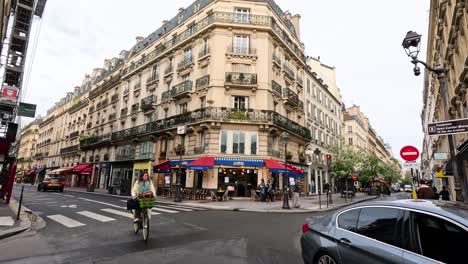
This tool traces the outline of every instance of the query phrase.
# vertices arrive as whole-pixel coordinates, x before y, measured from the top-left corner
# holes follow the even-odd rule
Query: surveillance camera
[[[415,75],[415,76],[419,76],[421,72],[419,67],[417,66],[415,66],[413,70]]]

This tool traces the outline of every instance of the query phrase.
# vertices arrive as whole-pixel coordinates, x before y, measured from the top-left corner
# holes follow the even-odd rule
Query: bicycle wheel
[[[138,222],[135,223],[135,222],[132,223],[134,232],[136,233],[134,234],[137,234],[140,228],[140,222],[142,221],[138,221]],[[133,213],[134,215],[134,212]]]
[[[144,210],[142,218],[142,227],[143,239],[144,239],[146,243],[149,237],[149,222],[147,209],[142,209]]]

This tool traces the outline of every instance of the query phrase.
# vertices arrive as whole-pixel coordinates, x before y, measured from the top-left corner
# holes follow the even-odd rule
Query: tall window
[[[168,110],[170,109],[166,108],[164,110],[164,119],[167,119],[168,117]]]
[[[257,154],[257,133],[251,133],[250,136],[250,154],[255,155]]]
[[[221,141],[220,152],[222,153],[226,153],[227,151],[227,132],[226,130],[222,130],[221,133]]]
[[[310,81],[310,80],[308,77],[306,81],[307,93],[310,94],[311,94]]]
[[[203,96],[199,98],[200,100],[200,108],[205,108],[206,106],[206,98],[207,97]]]
[[[179,104],[179,113],[182,114],[187,112],[188,108],[188,104],[187,102],[185,103]]]
[[[250,37],[245,35],[236,35],[234,36],[233,45],[233,52],[235,53],[248,54],[250,51]]]
[[[234,15],[234,19],[236,23],[250,23],[250,9],[246,8],[235,8]]]
[[[233,99],[233,108],[237,110],[246,110],[248,107],[248,97],[238,96],[234,96]]]
[[[140,150],[140,158],[143,159],[151,159],[153,154],[153,142],[149,141],[141,143]]]
[[[235,63],[233,63],[232,66],[232,71],[235,72],[249,73],[251,72],[251,68],[249,64]]]
[[[157,73],[157,64],[156,64],[152,66],[151,73],[151,79],[154,80],[156,79]]]
[[[245,148],[245,134],[244,132],[234,131],[233,134],[233,154],[244,154]]]
[[[353,144],[353,139],[351,138],[348,139],[348,143],[351,147]]]
[[[348,133],[352,133],[352,126],[348,126]]]
[[[184,61],[187,62],[192,60],[192,49],[190,48],[188,48],[184,50]]]

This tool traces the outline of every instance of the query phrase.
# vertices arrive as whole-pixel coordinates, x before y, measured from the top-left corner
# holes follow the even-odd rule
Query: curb
[[[5,238],[10,237],[23,232],[31,229],[32,225],[32,222],[44,222],[44,225],[37,229],[39,229],[45,226],[45,222],[42,218],[35,214],[29,209],[23,205],[22,206],[20,213],[20,226],[18,227],[13,228],[0,232],[0,240]],[[11,197],[9,205],[10,208],[13,212],[16,215],[18,211],[18,202],[12,197]]]

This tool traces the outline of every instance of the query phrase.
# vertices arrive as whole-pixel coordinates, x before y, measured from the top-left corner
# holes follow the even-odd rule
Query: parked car
[[[404,191],[407,192],[412,192],[412,186],[410,185],[404,185]]]
[[[46,177],[42,182],[38,184],[38,191],[46,191],[51,190],[63,192],[64,187],[65,183],[64,182],[61,178],[55,177]]]
[[[302,228],[303,233],[300,239],[304,263],[309,264],[315,263],[339,264],[358,263],[362,264],[395,263],[458,263],[465,258],[466,242],[468,238],[468,205],[454,202],[430,200],[414,200],[413,199],[356,204],[318,219],[308,219]]]

